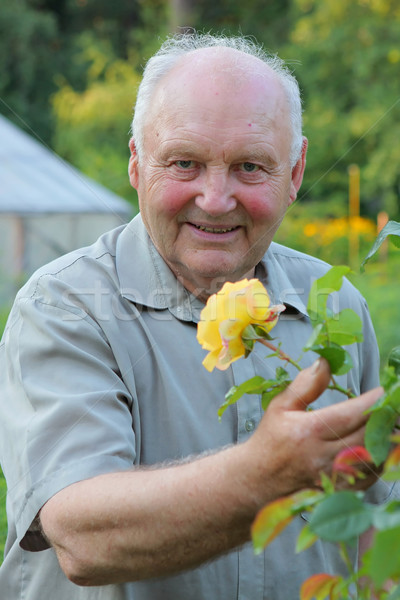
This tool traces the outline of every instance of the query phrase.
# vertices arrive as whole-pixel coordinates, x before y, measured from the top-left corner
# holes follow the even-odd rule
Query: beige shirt
[[[227,371],[208,373],[201,364],[205,354],[196,340],[196,324],[203,305],[180,285],[152,245],[139,215],[128,225],[105,234],[93,246],[73,252],[40,269],[21,290],[13,307],[0,349],[0,458],[8,483],[7,509],[9,528],[5,559],[0,571],[1,600],[75,600],[172,600],[295,599],[302,581],[315,572],[340,573],[343,566],[334,545],[319,542],[298,556],[294,552],[295,540],[305,520],[299,517],[261,556],[255,557],[250,544],[202,567],[176,576],[130,584],[80,588],[69,582],[59,568],[53,550],[49,549],[35,526],[35,518],[42,505],[59,490],[75,482],[104,473],[132,469],[133,465],[162,463],[246,440],[257,425],[262,415],[259,396],[247,396],[228,409],[219,423],[216,412],[229,388],[257,374],[269,378],[280,364],[277,358],[265,360],[266,350],[259,344],[247,359],[236,361]],[[327,264],[273,243],[255,273],[266,285],[274,302],[288,305],[273,333],[282,343],[282,349],[297,359],[312,330],[305,307],[311,282],[327,270]],[[337,309],[352,307],[363,319],[365,343],[349,347],[354,364],[352,372],[337,379],[343,387],[351,387],[357,395],[378,383],[378,352],[365,301],[347,281],[340,292],[331,299]],[[322,407],[344,398],[327,390],[315,404]],[[376,487],[375,500],[381,499],[389,493],[384,484]],[[303,367],[316,360],[312,352],[303,355]]]

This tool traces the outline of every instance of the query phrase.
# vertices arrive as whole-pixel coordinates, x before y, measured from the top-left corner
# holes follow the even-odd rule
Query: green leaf
[[[276,370],[276,379],[267,380],[260,376],[256,376],[244,382],[238,386],[232,386],[225,396],[225,401],[220,407],[218,411],[218,417],[221,418],[227,407],[237,402],[244,394],[257,394],[261,395],[262,401],[262,406],[265,411],[268,405],[273,398],[287,387],[291,381],[288,373],[283,367],[278,367]]]
[[[331,372],[334,375],[341,375],[347,373],[354,366],[350,355],[343,347],[333,344],[327,346],[314,346],[307,349],[313,351],[327,360],[330,366]]]
[[[282,382],[287,381],[289,377],[289,374],[287,370],[282,367],[277,367],[276,370],[276,377],[277,381]]]
[[[312,349],[312,347],[316,346],[320,346],[325,344],[327,339],[327,334],[326,330],[325,323],[320,323],[314,327],[311,335],[303,349],[305,351]]]
[[[227,407],[235,403],[245,394],[262,394],[265,388],[269,387],[275,383],[275,380],[266,380],[260,376],[255,376],[239,385],[239,386],[232,386],[225,396],[225,401],[218,410],[218,415],[220,419]]]
[[[388,359],[388,363],[389,367],[393,367],[395,373],[398,377],[400,374],[400,346],[396,346],[398,347],[393,348],[390,353]]]
[[[308,524],[306,524],[301,531],[299,535],[296,543],[295,552],[299,553],[309,548],[318,540],[318,536],[315,535],[311,530]]]
[[[261,398],[262,410],[266,411],[271,401],[279,394],[286,389],[290,382],[291,381],[285,381],[287,382],[282,382],[275,385],[269,390],[262,393],[262,400]]]
[[[378,250],[385,239],[389,236],[400,236],[400,223],[393,221],[389,221],[383,228],[380,232],[375,241],[372,247],[364,259],[361,264],[361,272],[363,272],[365,265],[374,255]],[[399,246],[398,240],[395,240],[395,238],[391,238],[391,241],[394,242],[398,248]]]
[[[243,342],[246,340],[255,342],[254,341],[260,338],[260,336],[256,331],[254,326],[250,324],[243,331],[241,337]]]
[[[391,443],[389,437],[397,420],[398,416],[395,410],[390,405],[386,405],[372,413],[366,425],[365,442],[365,447],[369,452],[375,464],[380,465],[386,458],[390,449]]]
[[[400,411],[400,381],[396,380],[396,381],[389,389],[385,391],[383,398],[383,405],[388,405],[392,407],[399,415]]]
[[[324,540],[333,542],[348,541],[358,536],[369,528],[372,523],[372,512],[369,506],[364,504],[353,492],[347,491],[340,491],[325,498],[316,508],[310,519],[310,528],[317,536]]]
[[[389,579],[393,577],[400,577],[400,526],[394,528],[375,532],[374,541],[371,551],[371,556],[370,575],[376,586],[380,587]]]
[[[253,340],[247,339],[243,339],[243,344],[245,348],[245,358],[249,357],[248,356],[252,351],[253,350],[255,341]]]
[[[327,320],[326,325],[329,343],[334,343],[340,345],[348,345],[357,342],[363,342],[362,324],[361,318],[351,309],[345,309]]]
[[[400,382],[394,374],[393,368],[391,367],[385,369],[383,385],[385,390],[383,395],[365,412],[370,413],[377,412],[386,406],[390,406],[394,411],[400,414]]]
[[[381,384],[385,390],[386,391],[388,391],[397,381],[398,380],[394,366],[385,366],[383,370],[383,373],[381,377]]]
[[[321,480],[321,486],[325,493],[326,494],[330,494],[334,493],[335,490],[333,481],[332,481],[322,470],[320,474]]]
[[[327,303],[328,297],[331,293],[340,289],[342,285],[343,276],[349,273],[350,268],[346,266],[334,266],[322,277],[314,281],[311,287],[308,300],[307,309],[311,321],[315,321],[314,326],[324,321],[327,316]]]

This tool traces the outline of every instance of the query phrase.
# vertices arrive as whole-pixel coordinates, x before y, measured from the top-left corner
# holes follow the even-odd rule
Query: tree
[[[56,70],[57,58],[59,46],[57,20],[50,12],[36,10],[28,0],[16,0],[11,3],[4,2],[0,4],[0,111],[18,125],[47,142],[50,140],[52,127],[51,110],[48,97],[54,90],[53,75]]]
[[[141,77],[128,62],[115,57],[110,44],[96,42],[91,34],[87,33],[80,38],[81,52],[76,58],[88,63],[87,85],[84,91],[77,91],[65,80],[59,80],[59,89],[53,98],[53,108],[56,120],[53,142],[57,152],[87,174],[127,199],[136,202],[136,196],[129,184],[127,169],[129,154],[128,146],[130,121],[137,88]]]
[[[360,0],[350,3],[327,0],[322,3],[312,0],[295,0],[299,15],[291,36],[291,44],[285,50],[286,55],[296,57],[301,63],[295,70],[305,92],[305,132],[310,140],[307,172],[303,186],[303,199],[329,198],[343,204],[347,197],[347,169],[350,163],[357,163],[361,170],[361,199],[363,212],[373,214],[385,208],[395,217],[399,210],[400,193],[399,182],[400,147],[397,142],[400,117],[400,105],[398,79],[400,56],[398,45],[400,30],[400,13],[398,2],[390,0]]]

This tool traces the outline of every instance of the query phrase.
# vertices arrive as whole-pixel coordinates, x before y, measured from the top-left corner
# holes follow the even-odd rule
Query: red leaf
[[[327,574],[317,574],[309,578],[302,584],[300,592],[300,600],[323,600],[328,597],[333,599],[336,586],[343,579],[340,577]]]
[[[353,467],[353,465],[364,463],[372,463],[372,459],[370,453],[362,446],[354,446],[343,450],[336,455],[333,465],[333,472],[337,472],[349,474],[354,476],[358,476],[358,470]]]
[[[258,514],[252,526],[252,536],[255,552],[261,552],[292,520],[296,514],[305,510],[315,504],[323,495],[320,491],[314,490],[306,489],[286,497],[281,498],[265,506]]]

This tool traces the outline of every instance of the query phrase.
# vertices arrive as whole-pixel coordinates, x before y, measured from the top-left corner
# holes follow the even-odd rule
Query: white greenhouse
[[[132,217],[133,209],[129,203],[94,181],[87,177],[5,118],[0,115],[0,302],[2,306],[10,304],[22,282],[38,267],[71,250],[91,243],[104,232],[128,221]]]

